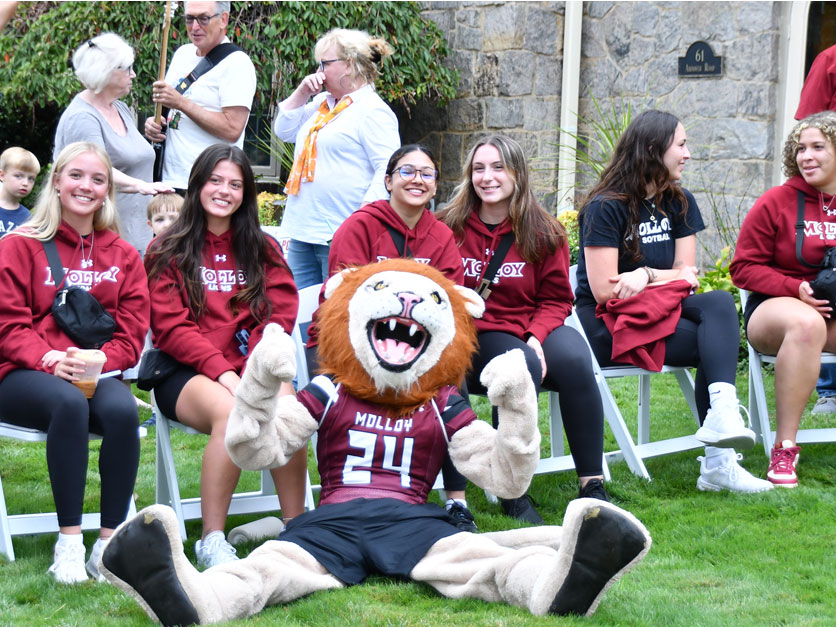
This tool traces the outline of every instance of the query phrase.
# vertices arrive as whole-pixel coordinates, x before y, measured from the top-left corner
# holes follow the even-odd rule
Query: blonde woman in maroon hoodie
[[[463,261],[466,286],[478,290],[491,260],[507,233],[511,243],[487,290],[481,291],[487,308],[482,318],[475,321],[479,336],[479,350],[467,382],[470,392],[485,393],[478,379],[482,369],[493,356],[514,348],[523,350],[535,387],[558,391],[566,432],[580,481],[579,495],[608,500],[603,484],[602,462],[603,448],[603,411],[588,351],[580,334],[563,324],[572,309],[573,296],[569,279],[569,256],[565,229],[537,201],[529,185],[528,166],[521,146],[508,136],[495,135],[482,138],[471,150],[464,165],[462,180],[440,218],[454,231]],[[516,518],[536,523],[543,522],[527,494],[518,499],[501,501],[505,513]]]
[[[0,368],[0,411],[3,421],[47,431],[46,457],[59,525],[59,535],[49,573],[60,583],[72,584],[87,581],[87,572],[99,579],[98,560],[115,527],[125,519],[133,493],[139,458],[137,406],[129,389],[115,376],[100,378],[91,399],[73,384],[85,363],[73,356],[77,345],[58,325],[51,312],[57,289],[43,243],[52,239],[65,272],[65,286],[76,285],[88,290],[117,322],[112,338],[100,347],[106,357],[104,372],[120,371],[133,367],[139,359],[150,317],[147,283],[139,252],[118,235],[111,162],[102,148],[86,141],[68,144],[57,157],[29,221],[0,240]],[[101,531],[86,565],[81,523],[88,466],[88,433],[102,434],[98,471],[101,478]]]
[[[796,467],[800,456],[796,438],[802,414],[814,389],[820,368],[821,350],[836,351],[836,327],[831,306],[827,300],[816,298],[810,285],[819,269],[804,264],[820,264],[826,249],[836,245],[836,112],[824,111],[805,118],[795,125],[784,144],[783,169],[789,180],[763,194],[747,214],[740,232],[731,269],[732,279],[737,286],[751,291],[744,314],[748,339],[757,350],[777,357],[775,368],[776,434],[767,476],[776,486],[792,488],[797,485]],[[801,253],[804,263],[798,258],[796,224],[799,201],[802,205],[804,222]]]
[[[262,232],[259,225],[254,177],[249,161],[239,148],[217,143],[202,152],[192,167],[185,199],[179,218],[150,244],[145,260],[151,294],[151,326],[153,343],[180,363],[180,367],[153,390],[158,404],[164,415],[210,435],[204,454],[201,475],[202,538],[195,544],[198,563],[206,567],[236,559],[234,548],[225,539],[224,531],[228,509],[241,472],[228,455],[224,441],[227,420],[233,405],[233,397],[249,354],[258,342],[267,323],[276,322],[291,334],[298,306],[298,296],[293,279],[277,243]],[[304,449],[287,466],[272,471],[285,520],[303,512],[306,464]],[[293,393],[287,385],[279,393]]]

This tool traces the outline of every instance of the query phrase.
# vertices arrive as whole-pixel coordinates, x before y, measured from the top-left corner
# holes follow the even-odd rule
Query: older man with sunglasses
[[[164,80],[153,83],[153,100],[169,108],[164,129],[151,118],[147,119],[145,125],[146,138],[155,142],[165,141],[165,153],[162,180],[183,191],[187,186],[189,173],[196,157],[208,146],[219,142],[233,144],[243,149],[244,134],[256,87],[256,73],[252,62],[245,52],[226,47],[218,48],[221,44],[231,44],[226,34],[229,17],[230,2],[204,2],[190,1],[185,3],[184,21],[190,43],[177,48]],[[176,86],[184,86],[183,81],[207,55],[214,64],[209,70],[202,74],[181,93]]]

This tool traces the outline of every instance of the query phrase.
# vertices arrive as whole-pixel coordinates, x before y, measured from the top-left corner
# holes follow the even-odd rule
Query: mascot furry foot
[[[107,579],[136,598],[151,617],[167,625],[221,622],[253,615],[269,605],[285,603],[315,592],[363,582],[370,573],[425,582],[445,596],[514,604],[536,615],[592,614],[608,587],[643,558],[652,543],[646,529],[629,513],[599,500],[581,499],[569,504],[562,527],[550,526],[486,534],[459,532],[444,509],[426,501],[447,452],[459,471],[477,485],[503,498],[515,498],[526,491],[540,456],[536,392],[519,349],[496,357],[483,371],[483,382],[500,416],[497,430],[478,418],[458,391],[477,341],[472,317],[482,313],[484,302],[472,291],[455,285],[433,268],[406,259],[384,261],[333,276],[325,287],[326,300],[320,308],[320,374],[295,396],[277,396],[278,384],[291,378],[295,369],[291,340],[275,325],[270,325],[248,358],[224,440],[233,462],[248,469],[283,466],[317,432],[317,455],[322,486],[319,508],[295,517],[277,541],[267,541],[243,559],[198,572],[185,558],[173,511],[160,505],[145,509],[117,529],[103,554],[101,571]]]

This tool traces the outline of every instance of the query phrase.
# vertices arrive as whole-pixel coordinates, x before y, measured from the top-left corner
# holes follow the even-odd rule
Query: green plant
[[[270,128],[266,128],[262,133],[255,138],[255,144],[256,148],[281,164],[279,185],[283,188],[286,182],[285,176],[289,174],[292,168],[294,159],[294,148],[295,144],[281,141],[275,135]]]
[[[279,226],[282,218],[286,196],[279,194],[262,191],[257,196],[259,219],[262,226]]]
[[[579,244],[579,235],[578,212],[572,209],[568,209],[559,213],[557,217],[566,229],[568,244],[570,255],[570,265],[576,264],[578,260]]]
[[[556,162],[558,171],[575,171],[574,187],[565,191],[565,195],[573,194],[581,185],[581,180],[597,180],[610,160],[618,140],[631,121],[633,109],[631,104],[622,97],[609,99],[608,106],[603,106],[599,100],[590,94],[590,98],[597,115],[593,117],[588,117],[575,113],[578,129],[586,128],[586,131],[575,131],[559,128],[560,133],[573,138],[574,144],[568,144],[563,142],[549,143],[555,149],[556,155],[550,155],[551,162]],[[558,204],[566,200],[565,196],[558,199]]]

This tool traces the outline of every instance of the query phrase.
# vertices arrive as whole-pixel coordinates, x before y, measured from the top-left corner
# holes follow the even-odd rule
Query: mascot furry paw
[[[221,622],[251,615],[270,605],[289,602],[309,593],[362,582],[368,574],[377,573],[425,582],[445,596],[515,604],[535,614],[592,614],[607,588],[648,553],[651,539],[643,525],[630,514],[602,500],[578,499],[569,504],[562,527],[539,527],[484,534],[459,532],[442,508],[425,501],[448,449],[457,468],[472,481],[505,499],[524,494],[540,456],[536,396],[519,350],[500,356],[484,370],[483,381],[500,414],[498,430],[478,419],[456,389],[468,368],[476,338],[471,316],[482,314],[482,302],[474,292],[454,285],[433,268],[406,260],[389,260],[336,275],[326,285],[327,300],[320,309],[320,374],[297,396],[275,397],[279,384],[292,379],[294,371],[292,343],[276,324],[270,326],[248,360],[225,437],[232,458],[244,468],[263,468],[284,464],[315,432],[322,488],[320,507],[293,519],[278,540],[268,541],[245,558],[199,572],[186,560],[173,511],[163,506],[148,507],[118,528],[103,554],[100,569],[107,579],[136,598],[151,617],[167,625]]]

